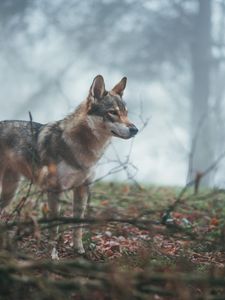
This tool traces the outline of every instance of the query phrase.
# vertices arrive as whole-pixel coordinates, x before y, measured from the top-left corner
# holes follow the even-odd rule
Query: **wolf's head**
[[[94,119],[101,120],[102,124],[109,135],[119,137],[124,139],[128,139],[136,135],[138,131],[135,125],[130,122],[128,118],[128,113],[126,105],[122,98],[123,93],[126,86],[127,78],[123,77],[119,83],[115,85],[111,91],[106,91],[103,77],[101,75],[97,75],[94,79],[90,89],[88,97],[87,102],[88,115]]]

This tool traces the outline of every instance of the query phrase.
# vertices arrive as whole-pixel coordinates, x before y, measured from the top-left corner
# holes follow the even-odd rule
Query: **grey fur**
[[[113,135],[123,138],[129,138],[133,136],[137,133],[136,127],[128,121],[126,107],[121,97],[126,84],[126,78],[123,78],[121,82],[114,87],[111,92],[106,92],[103,77],[98,75],[94,80],[90,90],[88,98],[78,106],[74,113],[59,121],[46,124],[42,124],[30,121],[4,121],[0,122],[0,177],[2,190],[0,200],[0,210],[9,204],[17,188],[20,176],[24,176],[33,182],[39,185],[41,189],[48,193],[48,199],[51,216],[57,215],[57,205],[59,193],[66,189],[73,189],[74,193],[73,206],[73,211],[74,215],[83,219],[88,196],[88,185],[91,179],[93,168],[103,153],[106,146]],[[82,241],[82,229],[78,228],[74,230],[74,249],[80,253],[84,252]]]

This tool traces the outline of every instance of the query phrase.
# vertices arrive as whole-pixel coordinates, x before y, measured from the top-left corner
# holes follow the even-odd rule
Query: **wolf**
[[[73,189],[73,216],[82,219],[86,209],[89,192],[89,186],[93,178],[93,173],[94,167],[103,154],[112,137],[116,137],[124,139],[128,139],[135,136],[138,130],[134,124],[129,121],[128,116],[128,111],[125,103],[122,98],[127,82],[127,78],[123,77],[121,81],[114,86],[110,91],[106,91],[105,86],[104,79],[100,74],[94,78],[87,97],[74,111],[63,119],[52,123],[42,124],[31,121],[18,121],[16,120],[0,122],[0,181],[1,185],[0,208],[2,210],[9,204],[13,197],[17,188],[21,176],[28,178],[31,182],[38,185],[42,191],[46,191],[47,195],[49,208],[51,217],[57,216],[57,207],[59,198],[59,194],[63,191]],[[85,252],[82,240],[82,227],[74,228],[73,237],[73,246],[75,251],[81,254]]]

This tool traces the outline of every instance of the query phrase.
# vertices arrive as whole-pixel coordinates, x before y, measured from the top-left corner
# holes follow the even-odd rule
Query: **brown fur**
[[[88,186],[92,179],[93,168],[102,155],[111,137],[116,136],[122,138],[127,139],[133,136],[137,133],[137,129],[128,119],[126,106],[122,99],[122,95],[126,85],[126,78],[124,78],[109,92],[106,91],[103,77],[98,75],[94,80],[90,89],[87,99],[79,105],[76,111],[62,120],[44,125],[35,122],[17,121],[4,121],[0,122],[0,177],[2,190],[0,200],[0,208],[2,209],[9,204],[15,192],[21,175],[25,176],[33,182],[40,186],[40,188],[48,193],[48,200],[51,216],[57,215],[57,206],[59,194],[62,190],[73,189],[74,194],[73,201],[73,213],[75,217],[83,218],[87,202],[88,194]],[[80,253],[84,252],[82,241],[82,229],[81,227],[74,230],[74,249]]]

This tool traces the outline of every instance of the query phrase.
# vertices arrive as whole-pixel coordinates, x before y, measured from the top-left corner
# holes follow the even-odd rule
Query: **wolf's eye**
[[[109,114],[116,116],[118,115],[118,112],[115,110],[112,110],[108,111],[108,115]]]

